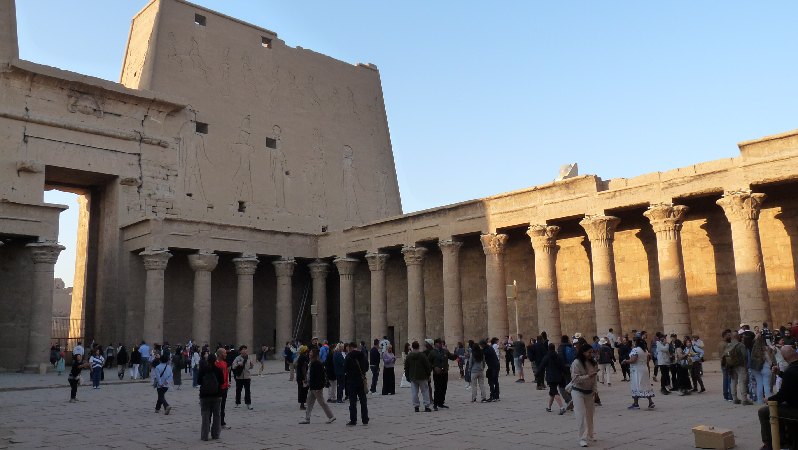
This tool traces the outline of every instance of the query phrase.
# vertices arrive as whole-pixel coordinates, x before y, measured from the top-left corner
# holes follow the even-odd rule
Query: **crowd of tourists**
[[[536,390],[549,390],[544,410],[562,415],[573,410],[577,425],[579,445],[585,447],[596,440],[593,423],[595,406],[601,406],[600,389],[611,389],[613,382],[629,383],[630,410],[641,409],[640,399],[645,399],[647,409],[654,409],[655,382],[661,395],[677,394],[683,396],[707,391],[702,378],[706,347],[699,335],[679,336],[633,330],[630,334],[618,336],[611,330],[588,341],[580,332],[551,341],[545,332],[525,342],[522,335],[501,340],[496,337],[457,343],[451,351],[443,339],[428,339],[406,343],[397,357],[388,338],[375,339],[369,348],[365,342],[333,343],[315,338],[308,342],[286,342],[282,354],[289,381],[296,383],[297,402],[305,417],[298,423],[310,424],[314,405],[319,404],[330,424],[337,419],[328,403],[349,403],[349,426],[360,424],[369,424],[368,397],[376,394],[395,395],[397,358],[402,357],[405,366],[398,385],[409,390],[413,411],[427,413],[449,408],[446,402],[450,364],[455,364],[473,402],[500,402],[500,377],[503,359],[505,376],[513,375],[516,383],[534,382]],[[165,395],[170,388],[180,389],[184,372],[199,391],[202,440],[219,438],[222,429],[228,428],[225,418],[228,388],[235,382],[235,407],[243,405],[252,411],[250,378],[263,375],[265,363],[273,349],[263,345],[251,359],[247,346],[217,345],[215,350],[189,342],[172,349],[168,343],[150,345],[144,342],[130,347],[90,345],[87,351],[79,342],[72,351],[69,381],[71,389],[70,402],[75,402],[81,371],[90,370],[93,389],[100,389],[105,368],[116,365],[118,378],[149,381],[157,391],[155,412],[172,412]],[[752,328],[742,323],[737,331],[724,330],[717,351],[721,358],[723,398],[738,405],[764,404],[769,398],[781,402],[779,416],[798,419],[798,364],[794,337],[798,332],[798,321],[771,331],[767,324]],[[758,411],[762,427],[763,449],[770,449],[769,408],[763,407]],[[59,374],[65,372],[65,354],[58,346],[51,348],[51,361]],[[530,370],[525,374],[527,360]]]

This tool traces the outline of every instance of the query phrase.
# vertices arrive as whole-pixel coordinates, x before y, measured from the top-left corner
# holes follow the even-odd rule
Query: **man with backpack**
[[[725,368],[731,379],[731,386],[730,386],[734,404],[752,405],[753,404],[748,398],[747,350],[741,342],[732,338],[732,333],[728,330],[723,333],[723,338],[726,343],[722,354],[721,365]],[[740,335],[744,334],[741,330]]]
[[[241,391],[244,390],[245,394],[245,404],[247,408],[252,411],[250,390],[251,374],[251,370],[253,367],[253,362],[248,360],[248,349],[246,345],[239,346],[238,356],[233,360],[232,367],[232,371],[236,381],[236,392],[235,407],[238,408],[241,403]]]
[[[202,360],[199,364],[198,375],[200,404],[202,421],[201,430],[201,438],[204,442],[208,440],[208,432],[210,429],[211,439],[219,439],[221,428],[220,419],[222,392],[221,387],[224,382],[224,375],[222,371],[216,364],[216,354],[210,353],[207,360]]]

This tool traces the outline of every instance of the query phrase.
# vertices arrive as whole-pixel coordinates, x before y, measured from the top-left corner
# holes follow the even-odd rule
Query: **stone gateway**
[[[0,349],[3,370],[39,370],[48,364],[52,317],[53,267],[64,246],[58,245],[58,219],[65,206],[43,203],[44,190],[59,189],[79,194],[81,209],[71,317],[83,324],[70,332],[89,342],[185,342],[281,347],[291,337],[364,340],[387,336],[397,345],[428,337],[442,337],[451,343],[469,338],[540,334],[626,332],[633,328],[709,336],[738,323],[785,322],[798,314],[798,132],[789,132],[739,144],[740,156],[632,178],[604,180],[594,175],[570,176],[545,185],[408,214],[402,210],[379,72],[373,64],[348,64],[300,47],[290,48],[274,32],[181,0],[153,0],[133,18],[119,84],[18,59],[14,0],[0,2]],[[517,303],[508,305],[505,286],[517,281]]]

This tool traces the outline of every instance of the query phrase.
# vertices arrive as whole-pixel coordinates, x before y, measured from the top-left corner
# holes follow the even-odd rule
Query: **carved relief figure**
[[[102,118],[104,113],[102,104],[95,96],[77,91],[71,91],[68,95],[69,98],[67,107],[68,111],[74,113],[79,112],[86,115],[92,115],[98,118]]]
[[[220,74],[222,83],[221,86],[224,96],[230,96],[230,85],[229,81],[230,67],[229,57],[230,51],[230,47],[225,48],[222,62],[220,65]]]
[[[187,121],[181,128],[180,132],[179,153],[179,162],[183,184],[183,189],[187,196],[194,197],[198,197],[204,201],[208,200],[205,194],[202,177],[202,165],[210,163],[205,147],[204,135],[195,132],[195,123],[192,121]]]
[[[203,58],[200,52],[199,44],[195,38],[192,38],[191,48],[189,52],[189,58],[192,62],[193,68],[194,70],[199,72],[202,77],[206,82],[210,84],[208,77],[208,67]]]
[[[324,165],[325,160],[324,145],[324,138],[319,129],[314,129],[313,134],[313,145],[312,154],[305,168],[305,184],[310,194],[311,209],[313,214],[317,217],[322,218],[326,216],[325,187]]]
[[[249,55],[245,53],[242,57],[242,69],[244,84],[249,87],[251,93],[255,98],[259,98],[258,85],[252,61]]]
[[[375,173],[376,178],[376,182],[380,217],[387,217],[390,211],[388,203],[388,196],[389,174],[381,170]]]
[[[232,154],[238,154],[239,158],[239,164],[233,176],[233,184],[235,187],[237,200],[252,200],[252,183],[251,160],[254,149],[249,143],[251,126],[251,119],[249,114],[243,118],[236,142],[231,145]]]
[[[356,170],[354,166],[354,156],[352,148],[345,144],[343,152],[343,188],[346,204],[346,214],[345,219],[347,223],[352,223],[359,222],[359,217],[357,193],[359,184],[357,177]]]
[[[286,178],[289,174],[287,167],[287,163],[285,155],[281,148],[281,128],[276,125],[273,128],[273,137],[277,142],[276,148],[271,149],[270,156],[271,175],[275,196],[275,208],[276,212],[287,212],[285,190]]]
[[[183,59],[180,55],[177,48],[177,40],[176,36],[173,32],[169,32],[167,36],[167,59],[177,66],[177,71],[182,73],[183,69]]]

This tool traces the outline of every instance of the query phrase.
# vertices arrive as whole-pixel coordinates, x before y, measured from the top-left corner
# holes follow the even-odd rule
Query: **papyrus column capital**
[[[424,247],[408,246],[404,246],[401,251],[403,255],[406,265],[410,266],[413,265],[419,265],[423,264],[424,258],[428,250]]]
[[[556,238],[560,230],[559,226],[538,225],[531,225],[528,230],[527,233],[531,240],[531,244],[535,252],[541,252],[550,253],[557,250]]]
[[[242,276],[253,275],[256,271],[259,260],[254,256],[243,256],[238,258],[234,258],[232,261],[234,264],[237,275]]]
[[[276,275],[278,278],[289,277],[293,276],[294,269],[296,265],[296,261],[292,258],[284,258],[271,262],[275,268]]]
[[[312,279],[317,279],[319,278],[326,279],[330,269],[330,264],[320,259],[316,259],[316,260],[308,265]]]
[[[43,242],[30,243],[25,246],[31,250],[31,254],[34,264],[55,264],[61,251],[65,250],[65,247],[53,241],[45,241]]]
[[[723,197],[717,200],[715,203],[722,207],[727,218],[730,222],[738,220],[758,220],[759,214],[766,195],[761,193],[754,193],[749,190],[740,190],[736,191],[728,191],[723,194]]]
[[[673,240],[677,238],[682,227],[682,223],[685,215],[689,211],[688,207],[681,205],[674,205],[670,203],[651,204],[648,209],[643,213],[649,220],[655,233],[659,239]]]
[[[345,257],[341,257],[333,260],[333,263],[337,268],[340,276],[344,277],[345,276],[351,277],[354,273],[356,268],[360,261],[358,259]]]
[[[171,253],[165,249],[147,249],[139,254],[143,259],[145,270],[149,271],[152,270],[165,270],[169,259],[173,256]]]
[[[188,255],[188,261],[191,268],[196,272],[210,272],[214,270],[218,263],[218,255],[215,254],[209,251],[200,251],[197,253]]]
[[[447,239],[438,241],[438,245],[442,252],[447,252],[456,255],[459,251],[463,244],[461,241],[457,241],[452,239]]]
[[[508,238],[508,235],[504,234],[488,233],[480,236],[481,241],[484,253],[487,255],[499,255],[503,254],[505,249]]]
[[[377,271],[381,271],[385,269],[389,255],[385,253],[374,252],[370,252],[365,255],[365,258],[368,264],[370,271],[374,272]]]
[[[588,239],[593,243],[603,246],[609,246],[614,239],[614,233],[617,226],[620,222],[619,218],[612,216],[595,215],[591,216],[585,216],[579,223],[588,235]]]

